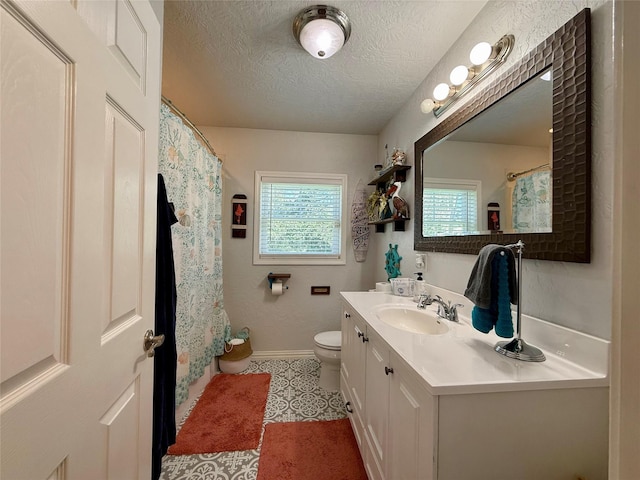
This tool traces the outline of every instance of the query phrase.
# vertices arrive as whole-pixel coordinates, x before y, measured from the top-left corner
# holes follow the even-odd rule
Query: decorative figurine
[[[390,187],[387,192],[387,196],[391,196],[394,209],[395,210],[393,216],[394,219],[409,219],[409,207],[407,202],[401,197],[399,195],[402,183],[400,182],[394,182]]]
[[[385,264],[385,270],[388,276],[388,281],[392,278],[396,278],[401,275],[400,268],[400,262],[402,258],[397,251],[398,245],[393,246],[389,243],[389,249],[385,256],[386,257]]]
[[[385,149],[385,157],[384,168],[388,167],[390,164],[390,158],[388,150],[388,146],[386,143],[384,147]]]
[[[402,165],[405,163],[406,159],[406,154],[404,151],[400,150],[396,147],[393,151],[392,156],[392,164],[395,165]]]

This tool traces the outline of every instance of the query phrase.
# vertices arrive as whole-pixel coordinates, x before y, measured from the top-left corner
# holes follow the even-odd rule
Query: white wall
[[[585,7],[591,8],[592,30],[592,148],[592,259],[590,264],[583,264],[530,260],[524,260],[523,277],[523,313],[534,316],[606,339],[610,339],[612,298],[612,225],[614,138],[613,123],[612,2],[602,1],[498,1],[488,3],[433,71],[428,74],[423,83],[399,113],[395,115],[379,136],[378,159],[384,158],[384,144],[398,146],[409,154],[409,163],[414,164],[413,143],[467,101],[466,97],[439,119],[432,114],[425,115],[420,112],[420,104],[424,98],[429,98],[435,85],[446,80],[452,68],[468,59],[468,53],[474,44],[483,40],[494,42],[507,32],[515,35],[514,51],[494,76],[501,74],[526,53],[535,47]],[[463,292],[476,257],[471,255],[427,253],[428,266],[425,281],[459,293]],[[389,243],[398,244],[400,254],[407,258],[413,257],[412,220],[409,232],[387,232],[375,245],[378,250],[371,257],[382,263],[384,249]],[[403,191],[405,199],[413,198],[413,176]],[[481,84],[476,89],[481,90],[485,86]]]
[[[348,204],[350,205],[357,182],[361,178],[365,184],[374,178],[374,167],[378,137],[369,135],[344,135],[228,128],[199,127],[210,141],[224,162],[223,255],[224,294],[225,306],[234,331],[246,325],[251,329],[253,351],[312,350],[313,336],[320,331],[340,330],[340,291],[373,288],[376,262],[370,255],[364,263],[355,262],[348,232],[347,263],[342,266],[253,266],[252,261],[254,198],[254,174],[256,170],[344,173],[348,175]],[[231,239],[231,197],[239,192],[248,196],[247,239]],[[268,288],[267,276],[268,272],[292,274],[286,284],[289,288],[282,296],[273,297]],[[332,294],[312,296],[310,290],[311,285],[330,286]]]

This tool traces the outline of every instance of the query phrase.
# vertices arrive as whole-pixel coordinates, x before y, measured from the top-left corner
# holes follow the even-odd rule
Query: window
[[[347,176],[338,174],[317,174],[257,171],[255,178],[255,190],[256,214],[254,220],[254,245],[253,264],[321,265],[345,264],[346,233],[345,222]]]
[[[472,232],[478,232],[478,198],[480,194],[481,186],[481,181],[471,180],[425,178],[423,194],[423,236],[463,235]]]

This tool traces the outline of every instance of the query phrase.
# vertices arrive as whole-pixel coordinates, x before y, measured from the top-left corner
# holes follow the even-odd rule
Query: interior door
[[[0,406],[1,438],[0,477],[8,479],[150,479],[153,363],[143,352],[143,335],[153,327],[157,147],[160,89],[161,28],[148,0],[2,1],[0,9],[1,52],[0,309],[1,365]]]

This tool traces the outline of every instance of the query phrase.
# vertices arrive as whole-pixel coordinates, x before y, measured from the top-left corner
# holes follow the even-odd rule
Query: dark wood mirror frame
[[[524,258],[585,263],[590,263],[591,229],[591,68],[590,9],[584,9],[577,15],[514,65],[501,77],[415,143],[415,202],[414,249],[420,251],[477,254],[483,246],[490,243],[505,244],[515,243],[520,239],[525,243]],[[553,73],[553,204],[552,233],[492,234],[433,237],[422,237],[423,153],[471,119],[549,67]]]

